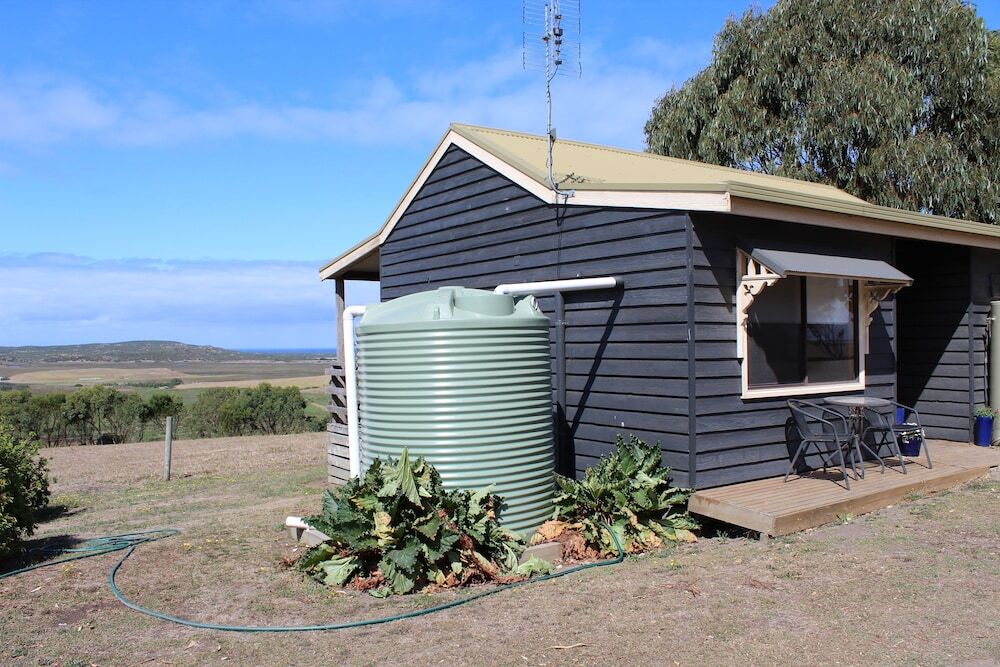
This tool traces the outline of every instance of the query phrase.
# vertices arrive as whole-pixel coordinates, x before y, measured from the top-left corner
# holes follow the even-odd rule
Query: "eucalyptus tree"
[[[656,153],[830,184],[872,203],[1000,224],[1000,33],[988,31],[972,5],[956,0],[780,0],[767,12],[753,10],[727,21],[715,40],[711,64],[681,86],[669,91],[655,104],[645,129],[648,150]]]

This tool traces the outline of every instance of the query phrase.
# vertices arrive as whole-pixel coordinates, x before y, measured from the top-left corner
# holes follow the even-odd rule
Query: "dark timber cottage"
[[[917,406],[931,438],[969,441],[975,403],[985,403],[985,324],[1000,268],[1000,227],[876,206],[828,186],[588,144],[560,141],[555,146],[556,181],[576,195],[557,204],[546,182],[545,137],[453,124],[381,229],[322,268],[320,277],[336,281],[341,301],[344,280],[379,280],[382,300],[447,285],[492,289],[496,284],[613,275],[624,281],[619,290],[566,293],[563,321],[565,376],[553,375],[559,466],[567,473],[582,471],[610,449],[616,433],[631,433],[659,443],[678,484],[704,488],[784,474],[790,459],[786,442],[787,398],[867,393]],[[554,298],[542,297],[539,304],[554,316]]]

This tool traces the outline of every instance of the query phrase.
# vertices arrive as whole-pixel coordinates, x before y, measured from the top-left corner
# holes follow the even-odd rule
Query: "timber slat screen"
[[[346,384],[344,370],[339,361],[335,361],[327,370],[331,380],[325,391],[331,395],[331,400],[327,407],[332,417],[327,425],[328,439],[328,484],[344,484],[350,477],[349,455],[348,450],[347,425]]]
[[[895,466],[889,466],[884,474],[879,473],[877,465],[869,464],[864,480],[852,481],[850,492],[835,482],[833,476],[792,477],[785,483],[782,476],[699,491],[692,496],[689,507],[692,512],[771,536],[783,535],[832,522],[848,514],[855,515],[880,509],[903,499],[910,493],[938,491],[987,475],[991,467],[1000,466],[1000,452],[967,444],[942,441],[930,441],[931,454],[934,459],[934,468],[930,470],[915,462],[907,465],[908,474],[902,475]]]

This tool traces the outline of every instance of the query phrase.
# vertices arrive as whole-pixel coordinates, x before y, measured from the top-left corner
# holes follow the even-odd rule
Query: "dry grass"
[[[847,522],[764,544],[740,538],[716,538],[508,592],[463,607],[409,621],[341,632],[249,635],[191,630],[143,617],[117,604],[103,583],[113,556],[98,557],[0,582],[0,664],[117,665],[289,664],[384,665],[388,664],[563,665],[843,664],[992,665],[1000,663],[1000,622],[996,610],[1000,586],[1000,481],[982,481]],[[380,600],[326,591],[279,565],[293,550],[280,525],[285,515],[315,512],[324,475],[322,434],[179,442],[175,470],[183,476],[167,484],[158,480],[157,446],[129,445],[51,451],[60,499],[76,508],[41,527],[40,537],[79,536],[172,525],[183,528],[183,535],[141,548],[124,568],[119,581],[126,593],[144,604],[183,616],[235,624],[315,623],[380,616],[455,598],[455,593]]]
[[[113,367],[108,366],[92,367],[78,366],[80,367],[61,366],[43,370],[21,370],[14,368],[5,371],[15,383],[34,385],[53,385],[64,386],[76,383],[85,384],[109,384],[126,382],[166,380],[174,378],[184,379],[192,376],[175,368],[161,367],[137,367],[133,366]]]
[[[270,384],[279,387],[298,387],[302,389],[316,389],[325,387],[330,381],[329,376],[319,375],[318,376],[304,377],[274,378],[265,380]],[[240,387],[247,388],[257,386],[262,380],[256,379],[252,380],[218,381],[210,381],[186,382],[178,387],[180,389],[206,389],[216,387]]]
[[[147,383],[177,379],[185,381],[181,388],[188,389],[231,386],[250,387],[264,381],[281,386],[297,386],[303,388],[324,387],[329,378],[324,375],[327,363],[319,360],[286,361],[176,362],[86,363],[61,362],[9,367],[0,364],[0,375],[10,376],[13,382],[42,390],[71,390],[77,385]]]

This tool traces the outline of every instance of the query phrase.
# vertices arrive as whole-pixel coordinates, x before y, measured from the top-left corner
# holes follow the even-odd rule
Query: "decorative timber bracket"
[[[737,289],[736,300],[737,324],[740,329],[740,333],[737,337],[737,357],[744,358],[745,332],[749,315],[749,310],[756,296],[766,288],[773,285],[781,276],[743,251],[737,250]]]
[[[873,322],[874,315],[881,302],[892,296],[907,285],[906,283],[879,283],[868,281],[861,281],[859,289],[861,298],[862,336],[864,354],[868,354],[870,350],[868,330]]]

